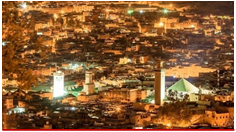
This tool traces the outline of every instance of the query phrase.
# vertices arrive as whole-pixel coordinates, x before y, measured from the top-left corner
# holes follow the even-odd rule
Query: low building
[[[218,113],[215,111],[206,110],[205,113],[205,119],[204,119],[206,123],[210,124],[212,126],[222,127],[226,127],[228,125],[229,121],[229,114],[228,112],[224,113]]]
[[[13,98],[11,97],[7,97],[5,101],[5,105],[7,109],[10,109],[14,107],[13,102]]]
[[[130,102],[136,102],[140,97],[145,98],[146,98],[144,92],[143,95],[141,91],[141,94],[138,89],[121,88],[115,88],[107,90],[106,90],[99,92],[99,96],[103,99],[109,101],[113,101],[117,100],[115,101]]]
[[[99,96],[95,94],[91,95],[85,95],[85,92],[81,92],[80,95],[77,96],[77,100],[80,101],[86,102],[90,101],[94,101],[98,99]]]
[[[189,101],[192,102],[198,102],[199,100],[199,94],[191,93],[189,96]]]
[[[2,78],[2,87],[10,86],[15,87],[19,86],[18,85],[17,81],[15,80],[9,80],[8,78],[4,78],[3,80]]]
[[[155,108],[159,108],[159,106],[154,104],[153,102],[153,104],[149,103],[144,103],[137,102],[133,103],[133,108],[134,110],[145,111],[152,112]]]
[[[231,96],[229,95],[216,95],[214,99],[216,101],[223,102],[232,101],[231,98]]]
[[[72,94],[68,94],[63,98],[62,103],[70,103],[71,104],[75,103],[75,100],[77,100],[76,96],[75,96]]]
[[[53,98],[53,93],[51,92],[42,92],[38,94],[41,98],[48,98],[50,100],[54,99]]]
[[[130,122],[136,124],[134,125],[139,126],[143,127],[147,126],[151,124],[151,115],[146,113],[140,112],[138,112],[132,115],[130,115]]]

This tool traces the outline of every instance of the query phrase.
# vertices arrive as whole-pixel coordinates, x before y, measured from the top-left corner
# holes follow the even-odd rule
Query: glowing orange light
[[[159,26],[163,26],[164,24],[165,23],[161,22],[160,21]]]

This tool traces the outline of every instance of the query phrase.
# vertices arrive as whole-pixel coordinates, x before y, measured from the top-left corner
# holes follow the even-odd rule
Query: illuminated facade
[[[163,104],[163,100],[165,96],[165,68],[164,70],[162,63],[164,62],[158,62],[157,66],[157,70],[155,70],[155,85],[154,83],[155,87],[155,104],[157,105],[161,105]]]
[[[85,78],[85,83],[83,91],[87,94],[85,95],[87,95],[95,93],[95,84],[93,82],[92,76],[92,72],[90,71],[86,71]]]
[[[54,73],[54,84],[53,97],[58,97],[63,96],[64,92],[64,73],[60,71],[58,71]]]
[[[102,91],[99,92],[99,96],[102,97],[103,100],[108,101],[113,101],[130,102],[136,102],[138,100],[142,100],[146,98],[147,96],[147,90],[139,90],[135,88],[135,89],[119,88],[113,88],[115,89],[110,89]]]
[[[228,112],[222,113],[218,113],[215,111],[206,110],[205,113],[205,122],[209,124],[211,124],[211,126],[226,127],[228,125],[230,118],[229,114]]]

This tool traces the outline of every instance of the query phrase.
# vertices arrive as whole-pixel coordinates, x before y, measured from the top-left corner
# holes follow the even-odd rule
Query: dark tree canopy
[[[158,115],[158,120],[164,124],[171,124],[172,126],[185,127],[190,125],[191,123],[191,119],[193,115],[192,111],[187,106],[187,102],[185,101],[176,101],[174,102],[168,103],[164,103],[164,105],[159,108]]]
[[[26,58],[22,58],[21,53],[26,49],[24,48],[28,46],[28,40],[26,39],[30,37],[30,34],[27,34],[28,29],[34,27],[34,21],[28,24],[25,21],[24,13],[21,11],[19,7],[21,3],[16,1],[6,1],[8,2],[3,2],[2,9],[2,20],[3,24],[2,31],[2,43],[3,41],[2,50],[2,69],[3,75],[10,77],[11,77],[16,80],[17,80],[20,91],[24,89],[25,90],[30,89],[32,85],[36,85],[37,81],[37,76],[33,75],[33,71],[27,68],[26,63],[27,65],[27,60]],[[36,39],[32,45],[33,47],[37,47],[37,50],[40,51],[42,50],[42,44],[41,46],[42,41],[41,38],[36,38]],[[44,52],[40,53],[43,58]]]

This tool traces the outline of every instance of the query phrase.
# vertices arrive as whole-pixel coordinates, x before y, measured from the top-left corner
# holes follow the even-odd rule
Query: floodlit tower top
[[[163,61],[158,61],[157,64],[157,69],[162,69],[163,67]]]
[[[64,73],[62,71],[58,71],[54,73],[54,76],[64,76]]]

